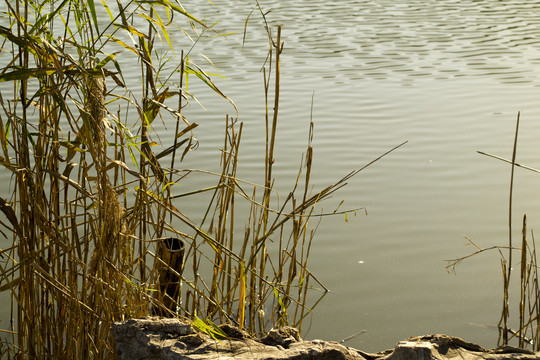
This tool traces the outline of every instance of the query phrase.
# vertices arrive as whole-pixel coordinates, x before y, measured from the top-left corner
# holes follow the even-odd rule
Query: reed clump
[[[101,9],[94,0],[38,2],[3,0],[0,52],[0,164],[11,177],[9,191],[0,197],[2,234],[12,242],[0,250],[0,291],[11,298],[10,323],[2,322],[1,357],[6,358],[110,358],[114,353],[110,330],[112,322],[155,314],[190,318],[195,325],[212,332],[212,323],[229,322],[259,336],[272,327],[286,324],[300,327],[316,303],[308,301],[311,288],[326,289],[307,268],[314,228],[309,225],[319,203],[339,189],[361,169],[350,173],[332,185],[315,192],[311,184],[312,149],[310,140],[294,187],[276,210],[273,170],[277,135],[280,85],[280,55],[284,49],[279,26],[275,35],[266,21],[264,12],[257,7],[268,33],[269,53],[263,72],[266,98],[265,174],[261,186],[247,184],[236,177],[243,125],[235,116],[225,118],[220,171],[214,175],[216,186],[179,195],[177,188],[186,177],[202,173],[182,167],[182,160],[197,146],[193,134],[198,125],[182,114],[192,96],[186,86],[188,77],[200,79],[215,95],[228,99],[214,83],[211,76],[189,60],[189,54],[177,51],[168,59],[155,49],[175,49],[168,27],[173,23],[193,32],[194,39],[214,30],[174,1],[135,0],[128,2],[101,2]],[[211,193],[205,217],[195,221],[182,212],[181,202],[200,192]],[[129,53],[138,65],[141,79],[136,88],[130,88],[119,59]],[[172,144],[162,144],[156,134],[160,127],[175,128]],[[237,214],[239,202],[248,202],[248,219],[241,227]],[[182,251],[174,261],[163,253],[170,250]]]

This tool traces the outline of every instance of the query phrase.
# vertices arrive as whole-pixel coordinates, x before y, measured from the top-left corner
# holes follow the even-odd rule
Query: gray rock
[[[317,340],[306,341],[301,339],[297,329],[287,327],[271,330],[267,336],[259,340],[254,339],[244,332],[230,325],[220,326],[227,338],[217,340],[193,328],[189,324],[177,319],[147,318],[143,319],[132,319],[125,322],[114,324],[112,331],[119,360],[180,360],[217,359],[222,360],[243,359],[278,360],[284,359],[295,360],[407,360],[457,359],[466,360],[540,359],[540,354],[521,349],[506,347],[493,350],[487,350],[475,344],[467,342],[459,338],[442,335],[429,335],[410,338],[400,342],[392,349],[373,354],[347,347],[336,342]]]

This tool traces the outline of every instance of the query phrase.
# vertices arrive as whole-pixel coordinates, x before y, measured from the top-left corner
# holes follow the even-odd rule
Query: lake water
[[[282,75],[277,187],[286,191],[294,179],[306,143],[312,96],[315,127],[315,182],[320,189],[407,139],[409,143],[356,176],[326,207],[329,211],[343,198],[347,207],[366,207],[369,215],[359,213],[346,224],[343,217],[326,218],[320,226],[313,246],[310,269],[332,290],[314,312],[309,332],[304,330],[304,337],[340,340],[365,329],[364,333],[345,344],[369,351],[380,351],[409,336],[436,333],[459,336],[487,347],[496,346],[497,332],[482,325],[496,325],[500,317],[502,288],[499,255],[492,251],[460,263],[455,274],[447,274],[445,261],[474,251],[463,236],[471,237],[481,248],[506,244],[508,236],[508,196],[510,167],[502,162],[476,153],[477,149],[510,159],[517,112],[522,111],[518,162],[539,168],[540,108],[540,5],[525,1],[353,1],[262,1],[272,26],[283,25]],[[250,16],[244,49],[242,45],[244,22],[253,7],[253,1],[217,1],[205,7],[199,2],[183,2],[187,9],[220,21],[219,27],[239,34],[199,42],[191,53],[194,60],[199,52],[211,58],[226,79],[218,82],[239,107],[240,119],[245,122],[242,177],[262,182],[260,170],[263,99],[262,75],[259,71],[267,49],[259,16]],[[203,139],[192,160],[200,166],[216,166],[214,155],[221,141],[220,134],[224,113],[234,113],[230,106],[214,98],[202,99],[206,112],[192,106],[187,113],[205,129],[217,128],[214,138]],[[519,238],[521,213],[527,212],[530,228],[539,228],[540,208],[536,190],[540,182],[540,175],[517,169],[515,182],[514,215],[515,238]]]
[[[506,244],[508,236],[508,195],[510,171],[508,164],[476,153],[477,149],[511,159],[516,116],[521,110],[521,130],[517,161],[539,169],[540,106],[540,4],[526,1],[422,0],[343,0],[331,2],[319,0],[261,1],[275,32],[275,24],[283,25],[282,83],[275,186],[286,194],[294,180],[306,144],[313,96],[314,142],[315,156],[313,180],[319,190],[406,140],[408,144],[358,174],[323,207],[330,211],[344,198],[344,208],[366,207],[367,215],[360,211],[346,223],[343,216],[323,219],[311,249],[310,270],[331,290],[304,326],[304,339],[339,340],[361,331],[365,332],[344,344],[368,351],[381,351],[410,336],[437,333],[459,336],[486,347],[496,346],[498,332],[482,326],[496,325],[500,317],[502,290],[499,255],[495,252],[484,253],[460,264],[455,274],[447,273],[445,260],[469,254],[474,250],[463,236],[471,237],[481,248]],[[215,81],[239,107],[239,119],[245,123],[240,170],[241,178],[262,183],[261,163],[264,120],[262,67],[268,46],[258,13],[253,12],[247,25],[246,44],[242,46],[244,24],[254,5],[254,0],[213,0],[214,6],[205,1],[181,1],[188,11],[212,23],[220,19],[217,29],[237,34],[201,39],[191,51],[191,60],[204,65],[207,55],[226,78]],[[215,170],[225,114],[235,114],[232,106],[193,82],[192,89],[205,109],[193,102],[184,115],[199,124],[200,147],[186,158],[185,167]],[[515,239],[520,237],[520,213],[527,212],[530,228],[537,229],[540,222],[540,202],[537,197],[540,175],[517,168],[515,181],[514,216]],[[201,178],[196,185],[216,183],[214,178]],[[196,204],[183,204],[183,209],[197,211]],[[168,132],[160,134],[165,144],[170,140]]]

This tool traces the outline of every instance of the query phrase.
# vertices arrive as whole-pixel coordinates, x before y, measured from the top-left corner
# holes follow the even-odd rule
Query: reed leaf
[[[187,90],[189,77],[201,80],[207,91],[230,102],[238,115],[236,104],[220,89],[215,79],[221,77],[194,64],[182,50],[180,60],[170,28],[174,15],[181,14],[191,26],[182,30],[189,40],[201,40],[204,33],[213,29],[187,12],[179,2],[146,0],[116,1],[116,10],[105,2],[65,0],[32,4],[21,0],[7,0],[9,26],[0,26],[1,48],[8,55],[0,72],[0,141],[2,145],[1,167],[11,172],[13,185],[0,198],[0,210],[6,221],[0,221],[1,232],[9,235],[12,245],[0,251],[0,290],[11,295],[11,329],[0,329],[12,335],[12,342],[6,349],[8,356],[20,358],[110,359],[115,353],[110,330],[113,322],[152,314],[191,319],[194,326],[220,340],[226,336],[216,324],[227,323],[241,327],[253,335],[263,335],[274,326],[290,324],[300,327],[327,290],[307,267],[311,244],[319,220],[328,214],[318,211],[318,206],[361,170],[354,171],[319,191],[312,191],[313,122],[310,126],[305,161],[301,160],[296,182],[279,208],[273,172],[274,150],[279,142],[279,118],[280,55],[284,50],[279,26],[276,39],[259,4],[261,22],[267,31],[270,61],[264,67],[267,136],[264,142],[266,173],[257,181],[248,182],[238,178],[243,124],[236,118],[225,116],[222,147],[216,153],[221,168],[217,171],[184,168],[183,159],[198,145],[194,131],[203,131],[183,112],[188,100],[199,100]],[[127,54],[140,66],[141,81],[132,88],[122,69]],[[201,217],[185,213],[184,201],[199,202],[205,200],[205,212]],[[181,187],[187,178],[196,183],[203,177],[211,177],[216,183],[188,189]],[[155,133],[171,131],[171,143],[163,143]],[[312,284],[324,289],[312,304]],[[178,249],[167,249],[167,241],[177,244]],[[103,10],[109,15],[100,19]],[[317,224],[309,225],[316,216]]]

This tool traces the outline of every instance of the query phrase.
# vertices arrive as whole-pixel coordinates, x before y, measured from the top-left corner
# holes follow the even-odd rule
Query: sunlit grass
[[[169,28],[183,23],[185,37],[196,42],[201,35],[215,31],[174,1],[80,2],[69,0],[44,3],[5,0],[6,11],[0,31],[2,55],[9,56],[0,72],[0,165],[13,176],[10,192],[0,196],[0,208],[6,221],[0,224],[12,240],[12,246],[0,250],[0,291],[11,293],[12,328],[2,330],[9,338],[0,343],[0,352],[4,357],[33,358],[110,358],[115,353],[110,333],[111,323],[152,314],[188,318],[204,329],[214,323],[230,323],[258,336],[275,326],[290,325],[300,328],[318,301],[308,302],[312,288],[320,289],[316,298],[327,290],[307,268],[314,231],[321,217],[316,206],[347,183],[360,169],[352,172],[321,190],[314,190],[311,179],[313,122],[310,126],[305,156],[300,162],[296,183],[282,202],[277,202],[273,170],[279,123],[281,28],[271,30],[257,2],[256,10],[268,33],[268,55],[263,71],[266,135],[261,142],[265,152],[261,186],[237,178],[243,124],[237,120],[238,109],[214,82],[214,76],[189,60],[189,53],[175,47]],[[187,90],[189,81],[202,81],[210,92],[231,102],[233,115],[224,117],[219,173],[182,168],[182,161],[196,147],[197,124],[183,115],[185,106],[197,98]],[[203,219],[193,219],[183,211],[182,203],[203,192],[211,195]],[[177,188],[186,178],[203,174],[215,177],[215,185],[178,194]],[[141,83],[130,89],[119,58],[130,55],[139,66]],[[155,133],[165,124],[174,130],[171,144],[162,143]],[[98,6],[102,6],[109,20],[98,19]],[[170,54],[157,51],[158,46],[170,50]],[[309,223],[316,216],[315,226]]]

